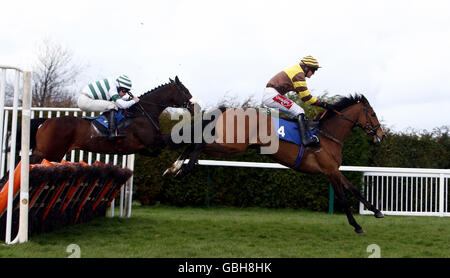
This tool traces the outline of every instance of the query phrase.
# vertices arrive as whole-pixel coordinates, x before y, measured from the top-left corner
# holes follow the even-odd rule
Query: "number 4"
[[[283,137],[285,137],[285,133],[284,126],[280,126],[278,130],[277,129],[277,133]]]

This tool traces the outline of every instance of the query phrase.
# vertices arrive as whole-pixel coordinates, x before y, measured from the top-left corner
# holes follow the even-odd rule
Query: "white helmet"
[[[124,88],[130,90],[132,86],[132,83],[128,76],[124,75],[121,75],[116,79],[117,85],[120,88]]]

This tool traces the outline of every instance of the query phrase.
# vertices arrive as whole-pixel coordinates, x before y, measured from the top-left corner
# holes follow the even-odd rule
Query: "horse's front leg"
[[[384,217],[383,213],[379,210],[371,203],[366,200],[358,189],[352,184],[348,180],[345,176],[341,174],[341,178],[343,182],[343,184],[354,196],[360,200],[366,208],[373,212],[374,212],[374,216],[377,218],[382,218]]]
[[[353,226],[356,233],[365,233],[361,226],[357,223],[351,211],[351,207],[349,202],[348,201],[345,196],[344,187],[344,183],[342,177],[343,175],[338,171],[337,173],[333,173],[327,176],[329,179],[338,197],[338,201],[343,205],[349,224]]]

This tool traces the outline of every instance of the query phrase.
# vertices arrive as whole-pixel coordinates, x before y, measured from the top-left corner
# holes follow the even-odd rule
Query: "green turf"
[[[64,258],[70,255],[65,249],[71,244],[78,244],[82,258],[215,258],[310,258],[366,258],[371,254],[366,250],[369,245],[376,244],[380,247],[381,258],[397,258],[450,257],[450,219],[437,217],[414,217],[390,216],[380,219],[370,216],[355,215],[356,219],[366,232],[364,235],[356,234],[348,223],[345,215],[285,209],[237,208],[183,208],[159,206],[147,207],[133,205],[132,218],[100,218],[88,223],[67,227],[51,233],[33,235],[27,243],[12,245],[0,244],[0,257],[29,258]]]

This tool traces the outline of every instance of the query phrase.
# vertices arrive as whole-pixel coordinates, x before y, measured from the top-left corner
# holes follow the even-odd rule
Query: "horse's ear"
[[[177,75],[175,78],[175,82],[178,83],[180,83],[180,81]]]
[[[363,96],[361,98],[362,102],[368,104],[369,103],[365,96],[364,95],[360,95]]]
[[[172,84],[174,81],[170,78],[169,79],[169,80]]]

